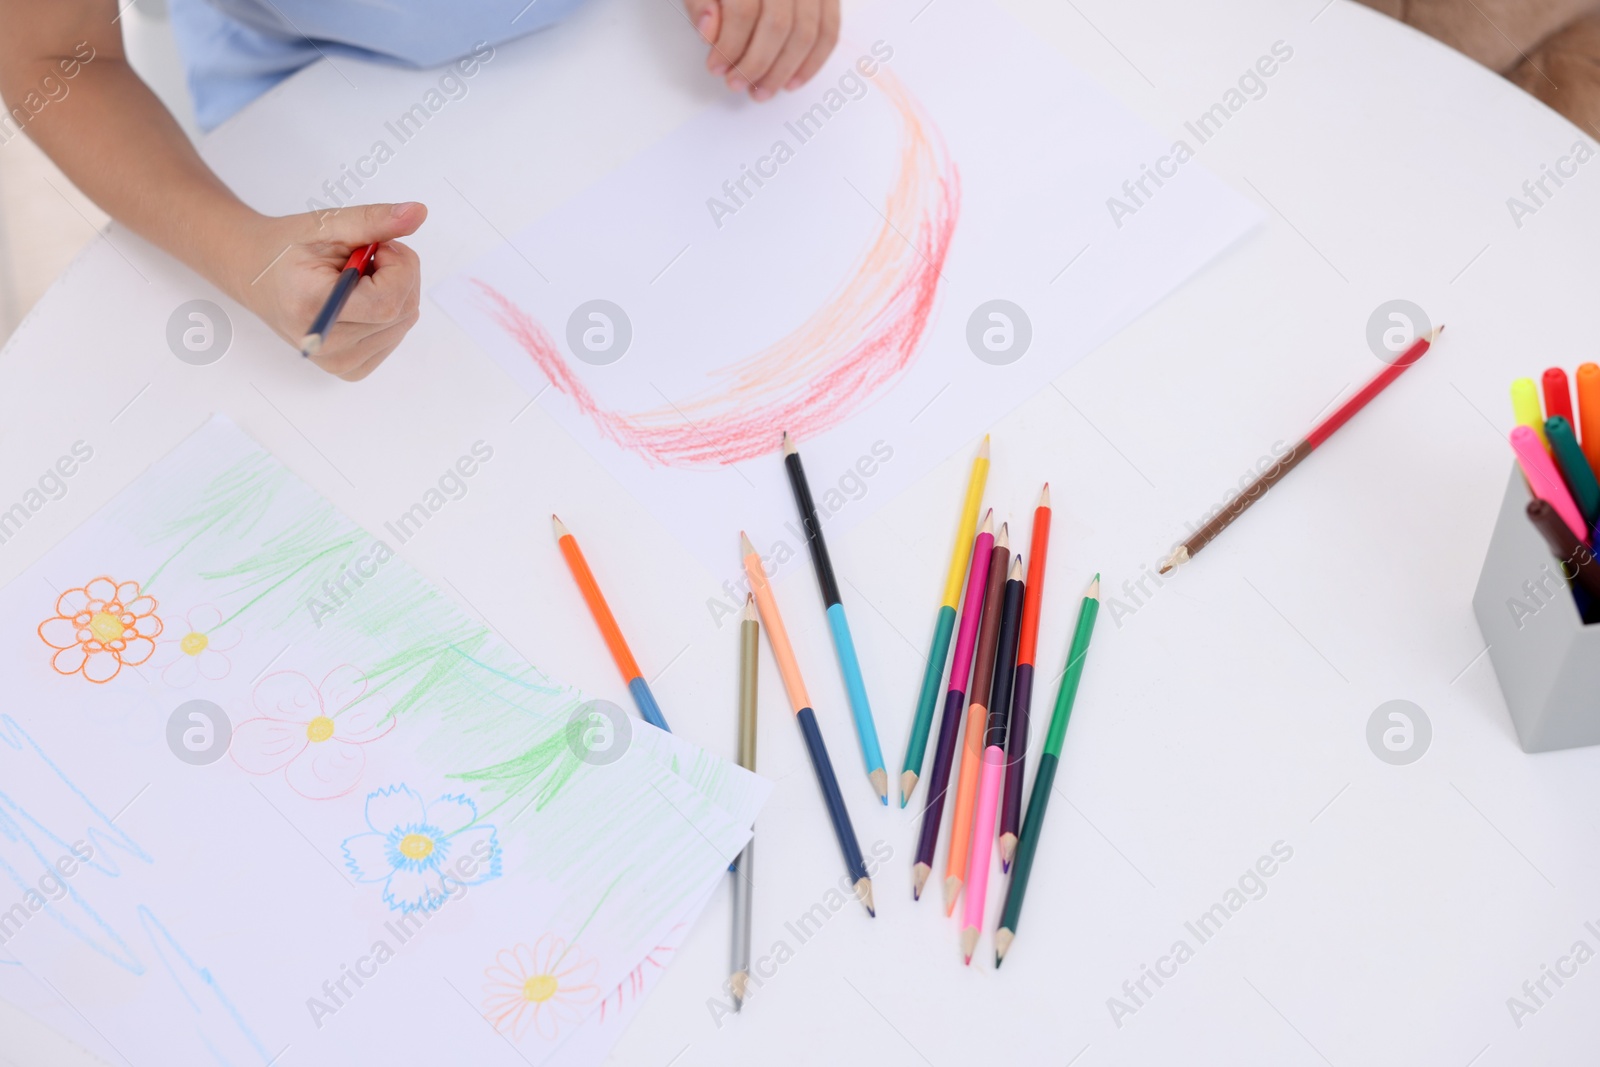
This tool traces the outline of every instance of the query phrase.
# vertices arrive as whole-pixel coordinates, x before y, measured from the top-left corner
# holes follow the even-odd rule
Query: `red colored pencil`
[[[1549,418],[1559,415],[1567,419],[1569,424],[1575,425],[1571,395],[1567,376],[1564,370],[1558,367],[1552,367],[1543,372],[1542,383],[1545,405],[1545,417]]]
[[[1159,573],[1166,574],[1189,560],[1302,461],[1328,439],[1426,353],[1442,331],[1441,325],[1424,337],[1420,337],[1399,357],[1326,418],[1316,425],[1289,451],[1246,487],[1220,512],[1180,545],[1159,567]]]
[[[1052,512],[1048,482],[1043,488],[1034,516],[1029,548],[1030,554],[1021,619],[1009,724],[1007,731],[1007,759],[999,824],[999,848],[1003,872],[1009,872],[1020,832],[1034,665]]]

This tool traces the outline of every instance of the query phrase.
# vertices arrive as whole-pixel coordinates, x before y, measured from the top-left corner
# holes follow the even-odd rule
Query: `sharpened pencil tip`
[[[551,517],[553,530],[557,540],[569,535],[570,531],[558,516],[552,513]]]
[[[908,804],[910,796],[914,793],[919,777],[916,772],[909,770],[904,770],[900,779],[901,808],[903,808]]]
[[[862,878],[856,882],[854,887],[856,894],[861,901],[871,917],[875,917],[875,909],[873,891],[870,878]]]
[[[1046,482],[1043,487],[1038,506],[1044,508],[1051,508],[1051,500],[1049,483]]]
[[[322,334],[308,334],[301,340],[300,349],[303,356],[308,357],[315,356],[323,345],[324,339]]]
[[[963,929],[961,936],[961,948],[966,964],[970,965],[971,958],[974,952],[979,938],[980,932],[978,928],[969,926]]]
[[[1087,598],[1098,600],[1100,589],[1100,574],[1096,573],[1085,595]]]
[[[991,508],[986,511],[979,529],[980,534],[993,534],[993,509]]]
[[[784,456],[796,454],[797,448],[791,435],[785,430],[782,436],[782,449]]]
[[[741,555],[747,556],[756,552],[753,544],[745,532],[741,530],[740,534],[741,548]]]
[[[922,862],[916,862],[913,868],[913,882],[914,900],[920,900],[921,893],[931,872],[930,866]]]
[[[1005,927],[1000,927],[995,934],[995,942],[997,967],[1008,951],[1014,939],[1015,935],[1013,931]]]
[[[886,770],[878,768],[869,772],[869,780],[874,790],[878,795],[883,804],[887,806],[887,791],[888,779]]]
[[[753,594],[747,594],[747,600],[744,611],[743,620],[753,622],[758,620],[758,613]]]
[[[990,456],[991,443],[990,445],[990,436],[986,434],[981,444],[976,458],[983,459],[988,459]]]
[[[1002,523],[999,532],[995,535],[994,547],[999,548],[1009,548],[1009,540],[1008,523]]]
[[[1445,327],[1441,324],[1431,331],[1428,337],[1430,343],[1437,340]]]
[[[1014,558],[1010,571],[1008,575],[1008,580],[1021,580],[1023,576],[1023,555],[1019,552]]]

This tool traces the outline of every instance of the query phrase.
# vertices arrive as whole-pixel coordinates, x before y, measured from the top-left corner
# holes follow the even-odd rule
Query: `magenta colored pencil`
[[[968,965],[982,929],[988,881],[995,845],[996,818],[1001,786],[1005,773],[1007,728],[1024,595],[1023,562],[1020,555],[1014,559],[1006,584],[985,734],[985,742],[965,882],[965,910],[961,939],[962,954]]]
[[[918,847],[914,861],[914,899],[918,899],[931,870],[963,712],[976,637],[986,591],[989,566],[994,541],[991,509],[986,515],[975,541],[947,693],[927,795]]]

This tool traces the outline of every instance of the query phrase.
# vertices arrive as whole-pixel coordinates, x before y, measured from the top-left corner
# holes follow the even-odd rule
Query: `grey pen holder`
[[[1600,744],[1600,624],[1585,626],[1558,561],[1525,513],[1531,492],[1514,464],[1473,601],[1474,611],[1522,749],[1529,753]]]

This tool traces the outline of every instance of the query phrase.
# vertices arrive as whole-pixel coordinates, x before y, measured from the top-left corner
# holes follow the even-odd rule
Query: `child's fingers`
[[[711,72],[715,74],[728,75],[730,87],[736,79],[741,79],[740,89],[749,84],[747,80],[743,80],[739,68],[762,10],[762,0],[725,0],[721,5],[719,34],[712,48]],[[781,3],[785,0],[773,0]]]
[[[707,44],[714,44],[719,34],[721,18],[719,0],[685,0],[685,10],[696,31]]]
[[[337,373],[341,379],[351,382],[360,381],[377,369],[399,345],[417,320],[415,311],[410,317],[367,336],[351,354],[353,365],[348,369]]]
[[[730,87],[736,90],[747,86],[753,88],[766,76],[780,53],[794,26],[794,0],[765,0],[748,47],[738,63],[738,70],[729,80]]]
[[[340,317],[341,322],[387,325],[416,310],[420,303],[420,260],[414,251],[401,242],[387,242],[378,248],[375,273],[359,280]]]
[[[768,99],[782,89],[795,75],[812,50],[817,40],[820,28],[821,0],[795,0],[793,7],[793,21],[790,31],[770,69],[757,82],[752,95],[757,101]]]
[[[800,87],[816,75],[837,44],[840,24],[839,0],[820,0],[820,24],[817,38],[809,54],[802,63],[795,75],[784,86],[791,91]]]

